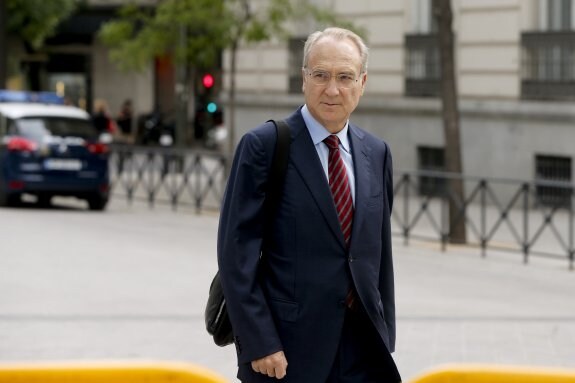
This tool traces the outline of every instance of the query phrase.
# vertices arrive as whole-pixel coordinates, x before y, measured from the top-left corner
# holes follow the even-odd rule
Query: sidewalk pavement
[[[479,249],[452,245],[446,253],[438,252],[439,244],[413,243],[406,248],[396,239],[395,246],[397,318],[398,326],[397,350],[394,356],[406,380],[426,369],[444,363],[481,363],[575,367],[575,273],[568,271],[565,261],[531,258],[528,265],[522,264],[522,255],[490,252],[486,258],[481,259]]]
[[[0,304],[0,362],[14,361],[112,359],[178,360],[201,364],[235,381],[235,353],[233,347],[218,348],[204,331],[203,310],[210,281],[216,269],[215,246],[217,215],[208,213],[201,215],[159,207],[152,210],[143,205],[130,207],[122,203],[113,203],[105,214],[53,209],[0,209]],[[451,245],[444,254],[438,244],[413,241],[405,247],[401,238],[394,238],[398,335],[395,359],[406,382],[425,370],[443,363],[460,362],[575,367],[575,273],[568,270],[565,262],[532,257],[528,265],[523,265],[521,254],[491,252],[483,259],[478,249]],[[34,241],[21,242],[29,233],[34,233]]]

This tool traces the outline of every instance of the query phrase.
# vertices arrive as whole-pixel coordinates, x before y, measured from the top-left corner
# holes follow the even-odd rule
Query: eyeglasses
[[[323,70],[314,70],[310,71],[306,69],[306,73],[310,78],[313,83],[319,86],[325,86],[330,83],[331,79],[333,77],[331,73]],[[356,78],[354,74],[348,73],[340,73],[335,75],[335,80],[338,88],[350,88],[354,86],[359,80],[359,78]]]

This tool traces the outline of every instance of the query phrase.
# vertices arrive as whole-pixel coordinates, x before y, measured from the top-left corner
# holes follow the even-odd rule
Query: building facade
[[[95,101],[103,101],[107,104],[112,118],[117,116],[124,100],[131,99],[136,114],[147,113],[152,110],[155,96],[158,92],[156,88],[156,71],[158,63],[150,63],[149,67],[139,72],[122,72],[109,60],[109,51],[99,40],[97,34],[102,24],[115,17],[117,10],[126,2],[119,0],[89,0],[82,3],[70,18],[63,21],[58,27],[56,33],[47,40],[41,50],[34,52],[26,51],[21,41],[9,41],[8,54],[11,62],[16,62],[18,70],[13,70],[7,81],[7,87],[11,89],[38,89],[58,92],[70,102],[91,112]],[[155,0],[138,0],[144,6],[155,6]],[[30,77],[36,78],[36,84],[30,84]]]
[[[453,0],[456,68],[456,77],[460,101],[463,168],[466,175],[530,180],[536,178],[571,181],[573,177],[573,163],[575,132],[575,0]],[[370,50],[367,88],[358,108],[352,117],[353,122],[384,139],[391,145],[397,170],[442,169],[444,165],[443,150],[444,143],[440,96],[440,66],[436,38],[436,27],[431,14],[431,0],[316,0],[317,5],[326,6],[365,29]],[[303,41],[308,34],[321,27],[303,23],[295,26],[293,37],[288,43],[280,41],[242,47],[238,56],[236,109],[235,122],[237,140],[245,132],[270,118],[282,118],[303,102],[301,73]],[[230,61],[224,57],[224,71]]]

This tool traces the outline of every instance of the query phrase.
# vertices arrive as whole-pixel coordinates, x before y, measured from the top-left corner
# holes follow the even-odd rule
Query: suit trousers
[[[394,361],[364,309],[360,306],[353,310],[347,309],[339,346],[331,371],[326,383],[394,383],[401,382],[401,378]]]

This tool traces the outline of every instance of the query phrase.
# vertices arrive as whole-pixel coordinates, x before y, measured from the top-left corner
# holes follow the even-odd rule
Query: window
[[[522,80],[521,87],[522,97],[526,99],[549,99],[566,100],[575,99],[575,9],[573,5],[573,0],[539,0],[539,31],[522,33]]]
[[[536,33],[523,36],[524,58],[524,78],[532,80],[547,81],[571,81],[575,80],[575,41],[573,41],[575,34],[571,33],[562,33],[544,34]]]
[[[298,37],[296,38],[291,38],[289,41],[289,83],[288,87],[289,93],[293,94],[302,92],[302,74],[301,72],[303,60],[303,51],[306,37]]]
[[[441,71],[438,46],[437,35],[405,35],[406,59],[406,67],[405,90],[407,96],[418,97],[437,97],[440,93],[440,85]]]
[[[70,118],[52,117],[29,117],[15,120],[17,130],[18,134],[38,142],[46,142],[50,139],[56,137],[75,137],[83,139],[96,139],[98,136],[98,132],[95,126],[88,120]]]
[[[569,30],[573,30],[575,15],[573,12],[573,0],[540,0],[540,26],[542,30],[554,31]]]
[[[412,10],[411,21],[412,19],[411,33],[405,36],[406,61],[405,66],[406,69],[405,82],[406,95],[414,97],[435,97],[439,95],[440,91],[440,66],[439,51],[437,37],[437,25],[435,19],[433,18],[431,0],[412,0]]]
[[[417,148],[418,154],[418,169],[424,171],[445,171],[445,158],[444,149],[439,147],[432,147],[420,146]],[[422,176],[419,177],[419,191],[420,195],[433,196],[437,196],[441,195],[445,192],[446,184],[445,178],[429,176]]]
[[[433,16],[432,7],[432,0],[411,0],[411,7],[412,13],[411,18],[412,22],[411,29],[412,33],[417,34],[433,34],[437,32],[437,26],[436,21]]]
[[[535,160],[535,179],[538,181],[550,181],[571,182],[572,167],[570,157],[555,156],[547,155],[536,155]],[[536,200],[538,204],[552,206],[569,207],[571,203],[571,197],[572,189],[558,186],[542,186],[538,185],[536,188]]]

